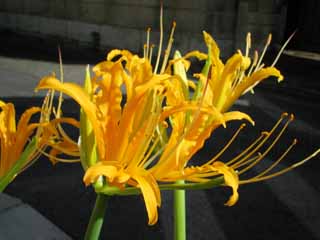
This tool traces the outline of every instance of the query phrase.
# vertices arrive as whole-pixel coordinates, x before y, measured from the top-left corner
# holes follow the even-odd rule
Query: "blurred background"
[[[264,61],[267,65],[271,63],[287,38],[296,30],[295,34],[276,66],[286,78],[280,85],[271,78],[255,88],[255,94],[246,94],[233,108],[250,114],[256,122],[255,129],[248,126],[229,153],[224,156],[224,161],[238,153],[263,130],[270,129],[283,112],[295,113],[296,119],[290,126],[283,140],[267,158],[266,163],[277,159],[295,137],[299,139],[299,144],[280,167],[289,166],[319,148],[320,132],[319,102],[320,96],[320,1],[314,0],[164,0],[164,15],[165,45],[173,21],[177,22],[173,48],[185,53],[195,49],[206,51],[202,36],[203,30],[211,33],[220,46],[223,59],[230,57],[237,49],[244,49],[247,31],[252,33],[252,53],[255,48],[261,53],[269,33],[274,37]],[[82,83],[86,64],[94,65],[105,58],[107,52],[113,48],[128,49],[141,55],[146,38],[146,27],[151,27],[151,43],[158,45],[160,0],[0,0],[0,99],[16,103],[18,116],[29,106],[41,104],[43,93],[34,93],[33,89],[42,77],[55,72],[59,77],[58,46],[62,49],[65,80]],[[227,240],[239,238],[253,239],[320,239],[320,217],[319,156],[303,166],[281,177],[261,183],[240,187],[240,200],[236,206],[229,208],[223,206],[230,193],[229,189],[220,188],[203,191],[188,192],[188,239],[206,239]],[[83,172],[79,165],[53,165],[43,157],[26,171],[19,175],[5,192],[30,205],[73,239],[82,239],[94,201],[94,193],[82,183]],[[151,227],[147,226],[146,212],[141,196],[112,198],[107,212],[103,235],[107,239],[172,239],[171,193],[164,192],[158,225]],[[209,140],[205,150],[196,155],[196,159],[207,159],[219,150],[237,124],[229,124],[227,131],[221,129]],[[67,98],[64,103],[64,115],[79,118],[77,105]],[[70,133],[76,136],[74,129]]]
[[[151,35],[153,43],[158,44],[159,22],[159,0],[50,0],[46,1],[38,0],[2,0],[0,4],[0,29],[5,32],[18,33],[39,38],[47,38],[48,42],[55,41],[59,44],[75,47],[90,47],[104,51],[107,47],[118,48],[126,48],[136,52],[142,52],[142,43],[146,40],[146,27],[151,27],[153,31]],[[285,39],[296,30],[298,31],[295,37],[290,43],[290,47],[297,49],[319,52],[320,31],[318,21],[320,9],[318,1],[314,0],[303,1],[295,0],[272,0],[268,1],[258,0],[177,0],[173,1],[164,1],[164,25],[166,33],[170,30],[172,21],[177,21],[177,30],[174,47],[183,51],[201,47],[204,50],[201,32],[205,30],[213,35],[221,47],[224,56],[228,56],[236,49],[243,47],[246,33],[252,32],[254,46],[262,46],[269,33],[273,33],[273,44],[282,44]]]

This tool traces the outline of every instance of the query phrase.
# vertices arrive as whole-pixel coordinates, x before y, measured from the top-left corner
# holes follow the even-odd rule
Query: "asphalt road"
[[[319,184],[320,157],[316,157],[301,167],[280,177],[265,182],[241,186],[239,202],[233,207],[226,207],[222,204],[227,200],[230,193],[229,189],[219,188],[202,191],[188,191],[187,196],[187,214],[188,234],[190,240],[228,240],[241,238],[251,240],[320,239],[320,188]],[[282,140],[266,158],[265,163],[271,162],[284,151],[293,138],[298,137],[299,143],[282,164],[283,168],[303,158],[320,146],[320,118],[318,114],[320,94],[319,72],[320,62],[293,58],[284,56],[278,66],[284,73],[286,77],[285,83],[278,85],[272,81],[257,88],[255,95],[246,95],[242,104],[238,104],[233,108],[250,114],[256,122],[256,127],[247,126],[237,141],[223,159],[226,160],[238,152],[261,131],[270,129],[283,112],[295,113],[296,120],[291,124]],[[82,181],[83,172],[80,166],[72,164],[68,165],[59,164],[52,166],[47,159],[41,158],[30,168],[18,176],[14,182],[7,188],[6,193],[19,198],[33,207],[73,238],[82,239],[94,201],[93,190],[85,187]],[[1,98],[16,103],[18,115],[28,106],[40,103],[41,99],[29,93],[41,76],[58,69],[56,61],[37,49],[31,51],[20,46],[10,50],[11,44],[3,45],[0,50],[0,77],[2,85],[0,92]],[[114,197],[110,199],[103,231],[103,239],[172,239],[172,193],[163,191],[162,196],[163,201],[159,216],[159,222],[153,227],[147,226],[147,217],[142,196],[122,197]],[[230,133],[228,129],[235,128],[235,124],[229,124],[227,131],[221,129],[209,140],[205,150],[196,155],[197,160],[207,159],[222,146]],[[69,60],[66,55],[65,72],[77,81],[82,81],[82,70],[87,63],[95,64],[91,57],[82,57],[79,51],[81,61],[75,61],[72,54]],[[78,107],[71,101],[65,100],[64,115],[78,117]],[[264,163],[257,168],[257,173],[263,169]],[[84,56],[91,56],[95,54],[84,53]],[[98,54],[98,60],[102,57]]]

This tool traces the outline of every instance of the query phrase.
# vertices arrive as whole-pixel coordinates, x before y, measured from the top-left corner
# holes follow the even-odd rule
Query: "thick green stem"
[[[172,184],[160,184],[159,187],[161,191],[168,190],[197,190],[215,188],[213,187],[221,186],[224,182],[224,178],[223,176],[219,176],[206,182],[196,183],[192,183],[176,182]],[[134,187],[127,187],[124,189],[119,189],[118,187],[105,185],[104,187],[96,187],[95,189],[97,193],[105,194],[110,196],[115,195],[127,196],[128,195],[137,195],[141,194],[141,192],[140,188]]]
[[[186,215],[185,196],[185,190],[174,190],[174,240],[186,240]],[[183,184],[184,182],[183,180],[176,182],[179,184]]]
[[[91,214],[90,220],[87,228],[84,240],[98,240],[99,238],[104,219],[105,211],[106,211],[107,203],[108,196],[103,194],[97,194],[97,196],[94,208]]]

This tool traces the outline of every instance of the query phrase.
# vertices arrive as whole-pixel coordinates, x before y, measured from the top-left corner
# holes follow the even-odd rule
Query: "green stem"
[[[4,190],[8,185],[28,162],[30,156],[36,151],[37,145],[37,141],[36,137],[34,137],[27,146],[19,158],[12,167],[0,180],[0,192],[3,192]]]
[[[172,184],[160,184],[159,187],[161,191],[168,190],[192,190],[209,189],[214,187],[221,186],[224,182],[224,178],[223,176],[219,176],[206,182],[196,183],[186,183],[176,182]],[[124,196],[131,195],[137,195],[141,194],[141,192],[140,188],[132,187],[127,187],[124,189],[119,189],[118,187],[112,186],[107,186],[109,185],[102,187],[96,187],[95,189],[97,193],[105,194],[110,196],[115,195],[120,195]]]
[[[174,190],[174,240],[185,240],[186,238],[186,217],[185,194],[185,190]],[[184,182],[183,180],[176,182],[179,184],[183,184]]]
[[[103,194],[97,194],[97,196],[94,208],[91,214],[91,215],[84,239],[87,240],[98,240],[100,234],[104,219],[105,211],[107,206],[107,202],[108,196]]]

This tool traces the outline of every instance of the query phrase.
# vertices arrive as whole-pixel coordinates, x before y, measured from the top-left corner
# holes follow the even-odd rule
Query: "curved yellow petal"
[[[277,77],[279,81],[283,80],[283,77],[279,70],[274,67],[266,67],[268,68],[263,68],[255,72],[248,77],[246,77],[238,84],[234,90],[233,94],[230,97],[224,107],[224,109],[228,109],[240,96],[263,80],[271,76]]]
[[[230,58],[229,58],[224,68],[218,83],[214,87],[214,89],[212,89],[214,97],[213,104],[216,107],[220,110],[226,109],[223,107],[229,98],[232,92],[232,85],[237,73],[237,70],[241,68],[240,67],[242,63],[243,57],[239,54],[235,54]]]
[[[225,185],[229,186],[232,188],[233,192],[232,196],[229,199],[225,204],[225,205],[230,206],[234,205],[237,201],[239,197],[238,190],[239,184],[239,180],[238,176],[234,170],[223,163],[218,161],[217,161],[212,164],[212,170],[216,171],[224,176],[224,181]]]
[[[118,56],[122,56],[125,57],[125,60],[129,60],[131,59],[133,55],[130,51],[126,50],[114,49],[109,52],[107,56],[107,60],[110,61],[114,59],[114,58]]]
[[[118,172],[118,170],[116,166],[110,165],[101,164],[98,163],[93,166],[89,167],[85,173],[83,180],[86,186],[87,186],[97,181],[97,179],[101,176],[106,176],[111,183],[116,176],[117,176]]]
[[[36,90],[45,89],[52,89],[63,92],[73,98],[82,108],[85,112],[92,125],[95,135],[97,141],[97,145],[99,150],[100,157],[103,158],[105,154],[105,151],[103,142],[103,133],[101,127],[101,125],[98,120],[96,115],[97,111],[96,105],[90,101],[90,97],[79,85],[72,83],[62,83],[54,77],[50,76],[42,79],[36,88]]]
[[[148,223],[149,225],[153,225],[157,222],[158,218],[158,212],[157,207],[161,205],[159,201],[160,197],[160,191],[156,182],[156,181],[151,175],[147,176],[143,176],[139,174],[140,175],[135,175],[131,177],[136,180],[138,184],[138,186],[141,190],[145,203],[148,215],[149,220]]]

